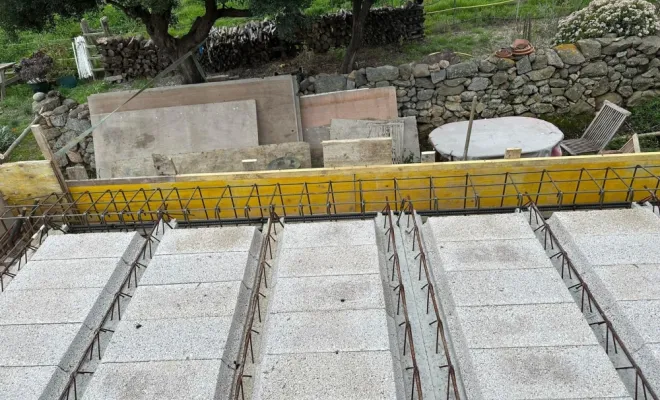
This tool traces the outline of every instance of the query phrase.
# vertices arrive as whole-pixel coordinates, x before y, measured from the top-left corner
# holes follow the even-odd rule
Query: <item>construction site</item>
[[[422,152],[414,117],[400,117],[394,87],[350,90],[298,97],[295,78],[285,76],[92,95],[88,105],[93,127],[56,150],[48,140],[52,120],[31,127],[46,160],[0,164],[2,202],[0,212],[0,399],[207,399],[588,400],[660,399],[660,201],[660,153],[640,153],[631,138],[631,150],[598,155],[630,113],[606,101],[583,138],[560,144],[571,156],[549,156],[564,138],[534,122],[536,131],[551,138],[539,148],[495,145],[479,137],[490,128],[470,122],[463,155],[437,149],[448,142],[431,134],[436,151]],[[96,179],[88,179],[89,165],[71,166],[61,160],[93,131]],[[507,130],[514,131],[532,118],[510,117]],[[490,145],[495,154],[481,159],[476,152]]]

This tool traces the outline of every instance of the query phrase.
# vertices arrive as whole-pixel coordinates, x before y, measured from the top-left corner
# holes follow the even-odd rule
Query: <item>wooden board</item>
[[[379,138],[360,139],[338,140],[322,141],[323,149],[324,164],[326,168],[356,166],[381,165],[392,164],[392,138],[379,137]]]
[[[216,103],[222,102],[254,99],[256,103],[259,135],[259,144],[272,144],[301,141],[302,135],[297,93],[298,87],[295,77],[287,75],[273,77],[191,85],[154,88],[146,90],[137,97],[122,107],[120,111],[132,111],[175,106]],[[91,115],[108,114],[131,97],[136,91],[125,91],[91,95],[88,100]]]
[[[29,161],[0,164],[0,190],[7,199],[7,203],[12,204],[17,200],[43,196],[53,193],[62,193],[63,191],[51,166],[51,162],[47,160],[41,161]]]
[[[147,166],[135,164],[149,159],[153,153],[169,155],[220,149],[234,149],[258,146],[257,115],[255,100],[167,107],[120,112],[115,113],[94,131],[94,142],[97,176],[101,178],[108,178],[140,175],[116,175],[121,172],[111,167],[125,160],[130,168],[139,171],[146,171],[151,162],[147,161]],[[92,115],[92,123],[97,124],[106,114]]]
[[[387,120],[398,118],[398,113],[395,87],[386,87],[385,88],[363,89],[336,92],[300,97],[300,110],[304,141],[310,143],[312,156],[312,166],[319,167],[323,165],[323,152],[321,142],[330,139],[330,125],[332,119],[364,119]]]

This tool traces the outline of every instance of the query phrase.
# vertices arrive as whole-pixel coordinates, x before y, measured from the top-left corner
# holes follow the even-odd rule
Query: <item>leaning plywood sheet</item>
[[[257,117],[255,100],[228,102],[157,108],[120,112],[114,114],[94,131],[94,146],[96,161],[97,175],[101,178],[122,177],[126,175],[114,175],[110,166],[119,161],[150,158],[153,153],[169,155],[207,150],[244,148],[258,146]],[[105,115],[92,115],[92,122],[97,123]]]
[[[146,90],[121,108],[120,111],[132,111],[166,107],[227,102],[252,99],[256,100],[259,134],[259,144],[270,144],[302,141],[302,134],[297,94],[298,90],[297,80],[288,74],[274,77],[201,84],[154,88]],[[136,91],[125,91],[91,95],[88,100],[91,115],[108,114],[131,97]]]
[[[300,97],[300,111],[301,115],[304,141],[310,143],[312,155],[312,166],[317,167],[323,166],[323,148],[320,142],[330,139],[330,125],[332,119],[364,119],[387,120],[397,118],[398,113],[395,87],[390,87],[370,89],[362,89],[306,96]]]
[[[388,121],[366,120],[334,119],[331,121],[330,134],[330,140],[337,140],[381,137],[392,137],[393,141],[393,153],[396,157],[396,163],[413,162],[420,162],[420,147],[416,121],[416,117],[404,117]]]
[[[323,150],[324,164],[326,168],[331,167],[364,166],[369,165],[383,165],[392,164],[392,142],[391,138],[371,138],[369,139],[333,140],[322,142]]]
[[[251,164],[255,171],[279,169],[304,168],[311,168],[310,148],[308,143],[296,142],[253,147],[240,149],[222,150],[194,153],[177,154],[165,159],[160,155],[153,154],[154,166],[158,175],[187,174],[244,171],[243,160],[257,160]]]
[[[11,204],[20,199],[25,199],[33,197],[46,196],[52,193],[62,193],[63,191],[52,167],[50,161],[25,161],[5,164],[0,164],[0,190],[7,199],[7,203]]]

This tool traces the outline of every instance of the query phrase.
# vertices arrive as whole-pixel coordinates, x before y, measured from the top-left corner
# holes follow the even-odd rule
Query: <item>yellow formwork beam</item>
[[[102,213],[107,220],[114,220],[119,214],[134,215],[140,210],[146,216],[164,205],[178,218],[198,219],[260,217],[271,204],[280,215],[375,212],[382,210],[388,200],[395,210],[403,199],[411,199],[419,211],[434,210],[515,207],[527,201],[525,194],[529,194],[539,205],[616,203],[642,200],[658,189],[660,171],[660,153],[614,155],[457,162],[320,169],[184,175],[173,177],[156,177],[67,182],[78,212]]]

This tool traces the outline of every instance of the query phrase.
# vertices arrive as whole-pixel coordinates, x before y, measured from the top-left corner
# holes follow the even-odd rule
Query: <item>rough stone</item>
[[[447,75],[447,71],[444,69],[441,70],[432,72],[431,75],[431,80],[433,84],[440,82],[445,80]]]
[[[417,92],[417,99],[423,101],[430,100],[434,94],[434,90],[430,89],[425,89]]]
[[[608,78],[603,76],[593,88],[590,96],[593,97],[597,97],[603,95],[609,91],[610,91],[610,82]]]
[[[456,79],[446,80],[445,83],[447,86],[454,87],[460,86],[465,84],[469,80],[466,78],[458,78]]]
[[[578,49],[575,45],[571,44],[563,44],[555,47],[554,49],[563,62],[568,65],[579,65],[585,62],[586,60],[584,56]]]
[[[81,155],[76,151],[70,151],[66,153],[66,154],[70,162],[78,164],[83,162],[83,159]]]
[[[508,59],[504,58],[500,58],[497,62],[497,69],[501,71],[505,71],[511,69],[509,68],[515,67],[515,61]]]
[[[632,88],[636,91],[640,91],[646,90],[654,86],[654,80],[651,78],[644,77],[642,76],[638,76],[633,79],[632,84]]]
[[[562,68],[564,67],[564,63],[559,55],[552,49],[548,49],[546,50],[546,54],[548,61],[548,65],[553,66],[558,68]]]
[[[462,86],[452,87],[448,86],[443,83],[439,85],[437,89],[435,91],[436,95],[441,96],[446,96],[459,95],[466,89]]]
[[[614,55],[631,47],[633,43],[631,39],[628,38],[617,41],[614,41],[610,44],[603,47],[601,51],[603,55]]]
[[[492,73],[496,71],[497,69],[497,65],[490,62],[486,60],[480,60],[479,65],[479,71],[481,72],[488,73]]]
[[[398,67],[399,69],[399,77],[404,80],[408,80],[411,77],[413,69],[411,64],[403,64]]]
[[[581,99],[580,100],[576,102],[576,103],[571,109],[571,114],[577,115],[586,114],[593,114],[594,112],[594,107],[585,101]]]
[[[49,117],[49,120],[53,127],[63,127],[66,125],[68,117],[67,114],[54,114]]]
[[[628,107],[633,107],[648,101],[659,95],[660,91],[656,90],[649,90],[647,91],[641,91],[635,92],[628,98],[626,103]]]
[[[494,86],[499,86],[507,82],[508,82],[508,74],[504,71],[499,71],[493,75],[492,80]]]
[[[621,85],[617,90],[617,93],[626,98],[632,96],[634,91],[632,87],[632,86],[625,85]]]
[[[567,99],[563,96],[558,96],[553,99],[552,104],[557,107],[562,108],[569,107],[569,103]]]
[[[565,97],[574,102],[575,102],[581,97],[585,90],[584,86],[578,83],[575,83],[574,85],[565,92]]]
[[[549,82],[550,87],[557,88],[563,88],[567,87],[569,83],[567,80],[561,79],[550,79]]]
[[[546,55],[536,55],[534,62],[532,64],[532,69],[537,70],[545,68],[548,66],[548,60]]]
[[[436,87],[433,83],[430,78],[419,78],[415,79],[415,86],[419,88],[433,89]]]
[[[472,62],[465,62],[453,65],[450,65],[447,69],[447,78],[450,79],[465,77],[469,77],[474,75],[478,73],[478,69],[476,64]]]
[[[87,130],[91,128],[91,122],[88,120],[69,118],[66,122],[65,128],[72,131],[79,133],[85,132]]]
[[[426,77],[430,76],[429,68],[429,64],[423,64],[419,63],[421,64],[414,64],[412,70],[412,74],[415,78],[419,78]]]
[[[52,111],[53,115],[60,115],[68,112],[69,111],[69,107],[66,105],[64,104],[58,107],[57,107]]]
[[[531,111],[536,114],[545,114],[554,112],[554,108],[552,104],[539,103],[535,103],[530,106],[530,111]]]
[[[577,46],[586,59],[593,59],[601,57],[601,50],[602,46],[597,40],[589,39],[586,39],[577,41]]]
[[[525,56],[516,62],[517,73],[520,75],[525,74],[531,71],[532,69],[531,63],[529,59],[529,57]]]
[[[34,94],[32,98],[33,98],[33,101],[38,102],[39,102],[45,99],[46,98],[46,94],[41,92],[38,92]]]
[[[377,82],[387,80],[389,81],[393,80],[397,80],[399,77],[399,69],[394,66],[382,66],[374,68],[366,68],[366,77],[369,82]]]
[[[581,70],[581,77],[595,77],[606,76],[608,73],[608,69],[607,64],[603,61],[597,61],[599,62],[590,63],[584,66]]]
[[[466,102],[471,102],[476,95],[477,97],[477,93],[473,91],[466,91],[462,93],[461,92],[460,99],[461,101]]]
[[[473,91],[478,91],[485,90],[490,85],[490,81],[488,78],[480,77],[476,77],[472,79],[472,83],[468,86],[468,90]]]
[[[63,100],[62,105],[66,106],[70,109],[72,109],[77,108],[78,104],[75,100],[67,98]]]
[[[551,78],[555,71],[555,67],[550,66],[546,67],[546,68],[529,72],[527,75],[530,79],[534,81],[538,81],[545,80]]]
[[[317,94],[346,90],[347,78],[341,75],[320,75],[316,77],[315,86]]]
[[[647,55],[653,55],[657,53],[660,49],[660,37],[656,36],[648,36],[643,38],[642,37],[642,42],[637,48],[637,50]]]
[[[596,101],[596,109],[600,109],[606,100],[618,105],[623,105],[623,100],[622,96],[616,93],[611,93],[611,92],[597,98]]]
[[[47,97],[39,102],[33,102],[32,109],[34,113],[41,112],[53,111],[53,110],[61,105],[60,99],[57,97]]]

